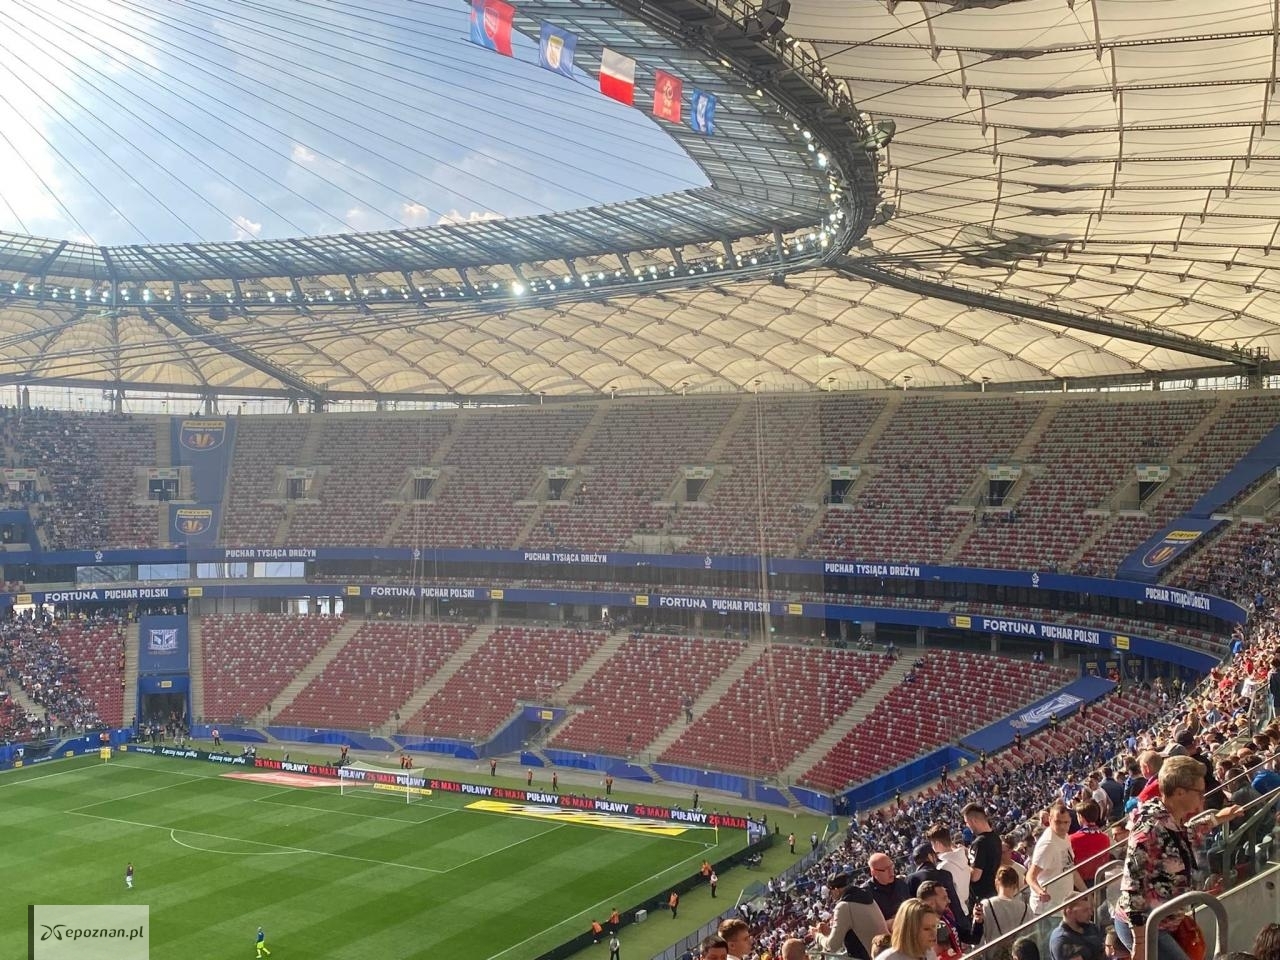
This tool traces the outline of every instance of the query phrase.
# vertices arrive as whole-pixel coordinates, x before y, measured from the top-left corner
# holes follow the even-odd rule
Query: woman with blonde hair
[[[895,915],[891,934],[891,949],[878,955],[874,960],[930,960],[936,956],[937,936],[939,917],[933,908],[916,897],[902,902]]]

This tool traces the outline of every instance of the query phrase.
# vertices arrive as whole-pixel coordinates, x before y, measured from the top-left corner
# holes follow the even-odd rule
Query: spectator
[[[1052,912],[1069,898],[1073,891],[1084,890],[1085,883],[1076,870],[1071,844],[1068,838],[1071,816],[1064,803],[1058,799],[1049,808],[1049,823],[1036,843],[1026,877],[1031,889],[1030,902],[1033,913],[1044,915]]]
[[[1274,923],[1269,923],[1260,930],[1256,937],[1251,951],[1256,960],[1280,960],[1280,924]]]
[[[1150,912],[1160,905],[1191,889],[1196,860],[1185,825],[1187,820],[1204,809],[1205,771],[1202,765],[1189,757],[1172,757],[1162,764],[1159,776],[1160,796],[1139,806],[1132,817],[1121,882],[1121,892],[1116,905],[1114,924],[1122,943],[1136,960],[1145,960],[1145,940],[1141,934]],[[1160,954],[1167,960],[1188,960],[1171,931],[1181,917],[1165,918],[1158,934]],[[1238,807],[1231,806],[1217,812],[1216,820],[1225,822],[1242,813]]]
[[[1109,850],[1111,843],[1109,836],[1102,828],[1102,816],[1097,803],[1091,799],[1078,804],[1075,809],[1080,828],[1068,836],[1074,861],[1080,876],[1086,885],[1092,885],[1098,869],[1110,860]]]
[[[997,896],[981,900],[974,906],[973,919],[973,938],[981,944],[989,943],[1002,937],[1028,922],[1033,916],[1026,900],[1020,895],[1018,874],[1010,866],[1001,866],[996,873]]]
[[[872,942],[876,936],[888,933],[888,926],[882,913],[868,890],[853,884],[848,873],[839,873],[830,877],[827,886],[834,905],[830,922],[823,921],[811,930],[815,939],[825,953],[838,953],[843,948],[850,957],[865,959],[872,956]]]
[[[871,855],[867,862],[871,877],[866,887],[892,929],[894,922],[894,918],[901,904],[913,897],[903,877],[896,875],[893,860],[885,854],[877,852]]]
[[[933,910],[919,899],[909,898],[898,907],[900,915],[894,924],[891,936],[891,949],[879,955],[875,960],[923,960],[932,955],[936,942],[939,917]]]
[[[1051,960],[1105,960],[1105,940],[1103,931],[1093,920],[1093,910],[1089,896],[1078,898],[1063,908],[1061,921],[1050,935],[1049,950]]]

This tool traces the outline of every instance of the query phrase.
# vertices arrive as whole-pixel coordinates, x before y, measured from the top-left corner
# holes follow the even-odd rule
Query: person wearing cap
[[[869,960],[872,955],[872,941],[878,935],[888,933],[888,924],[868,889],[853,884],[851,876],[846,873],[837,873],[829,878],[826,885],[834,905],[830,922],[823,922],[812,928],[811,933],[824,953],[838,953],[843,949],[852,959]]]
[[[919,897],[919,887],[926,882],[932,882],[942,887],[947,895],[948,903],[944,905],[954,913],[956,922],[956,931],[962,940],[968,940],[970,933],[969,914],[965,903],[960,899],[951,873],[938,865],[937,856],[931,843],[922,841],[913,849],[913,858],[916,868],[907,878],[907,888]]]

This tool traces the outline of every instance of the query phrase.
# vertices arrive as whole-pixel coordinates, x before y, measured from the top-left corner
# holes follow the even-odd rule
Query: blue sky
[[[580,63],[574,82],[537,67],[535,42],[518,36],[513,60],[469,43],[465,3],[398,0],[7,0],[0,7],[0,229],[102,244],[265,238],[426,225],[484,217],[538,214],[699,186],[706,178],[649,116],[602,97]]]

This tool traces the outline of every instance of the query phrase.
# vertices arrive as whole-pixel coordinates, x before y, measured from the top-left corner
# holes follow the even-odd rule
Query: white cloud
[[[403,204],[401,208],[401,216],[404,223],[411,226],[420,226],[428,222],[430,211],[426,206],[415,202]]]
[[[292,146],[291,156],[294,162],[305,164],[313,164],[317,159],[316,154],[308,149],[304,144],[296,143]]]
[[[246,216],[242,215],[238,215],[233,218],[236,228],[236,240],[249,240],[257,237],[261,234],[262,228],[262,224],[251,220]]]
[[[465,214],[455,208],[444,214],[436,221],[438,225],[460,224],[505,219],[492,211],[471,211]]]

